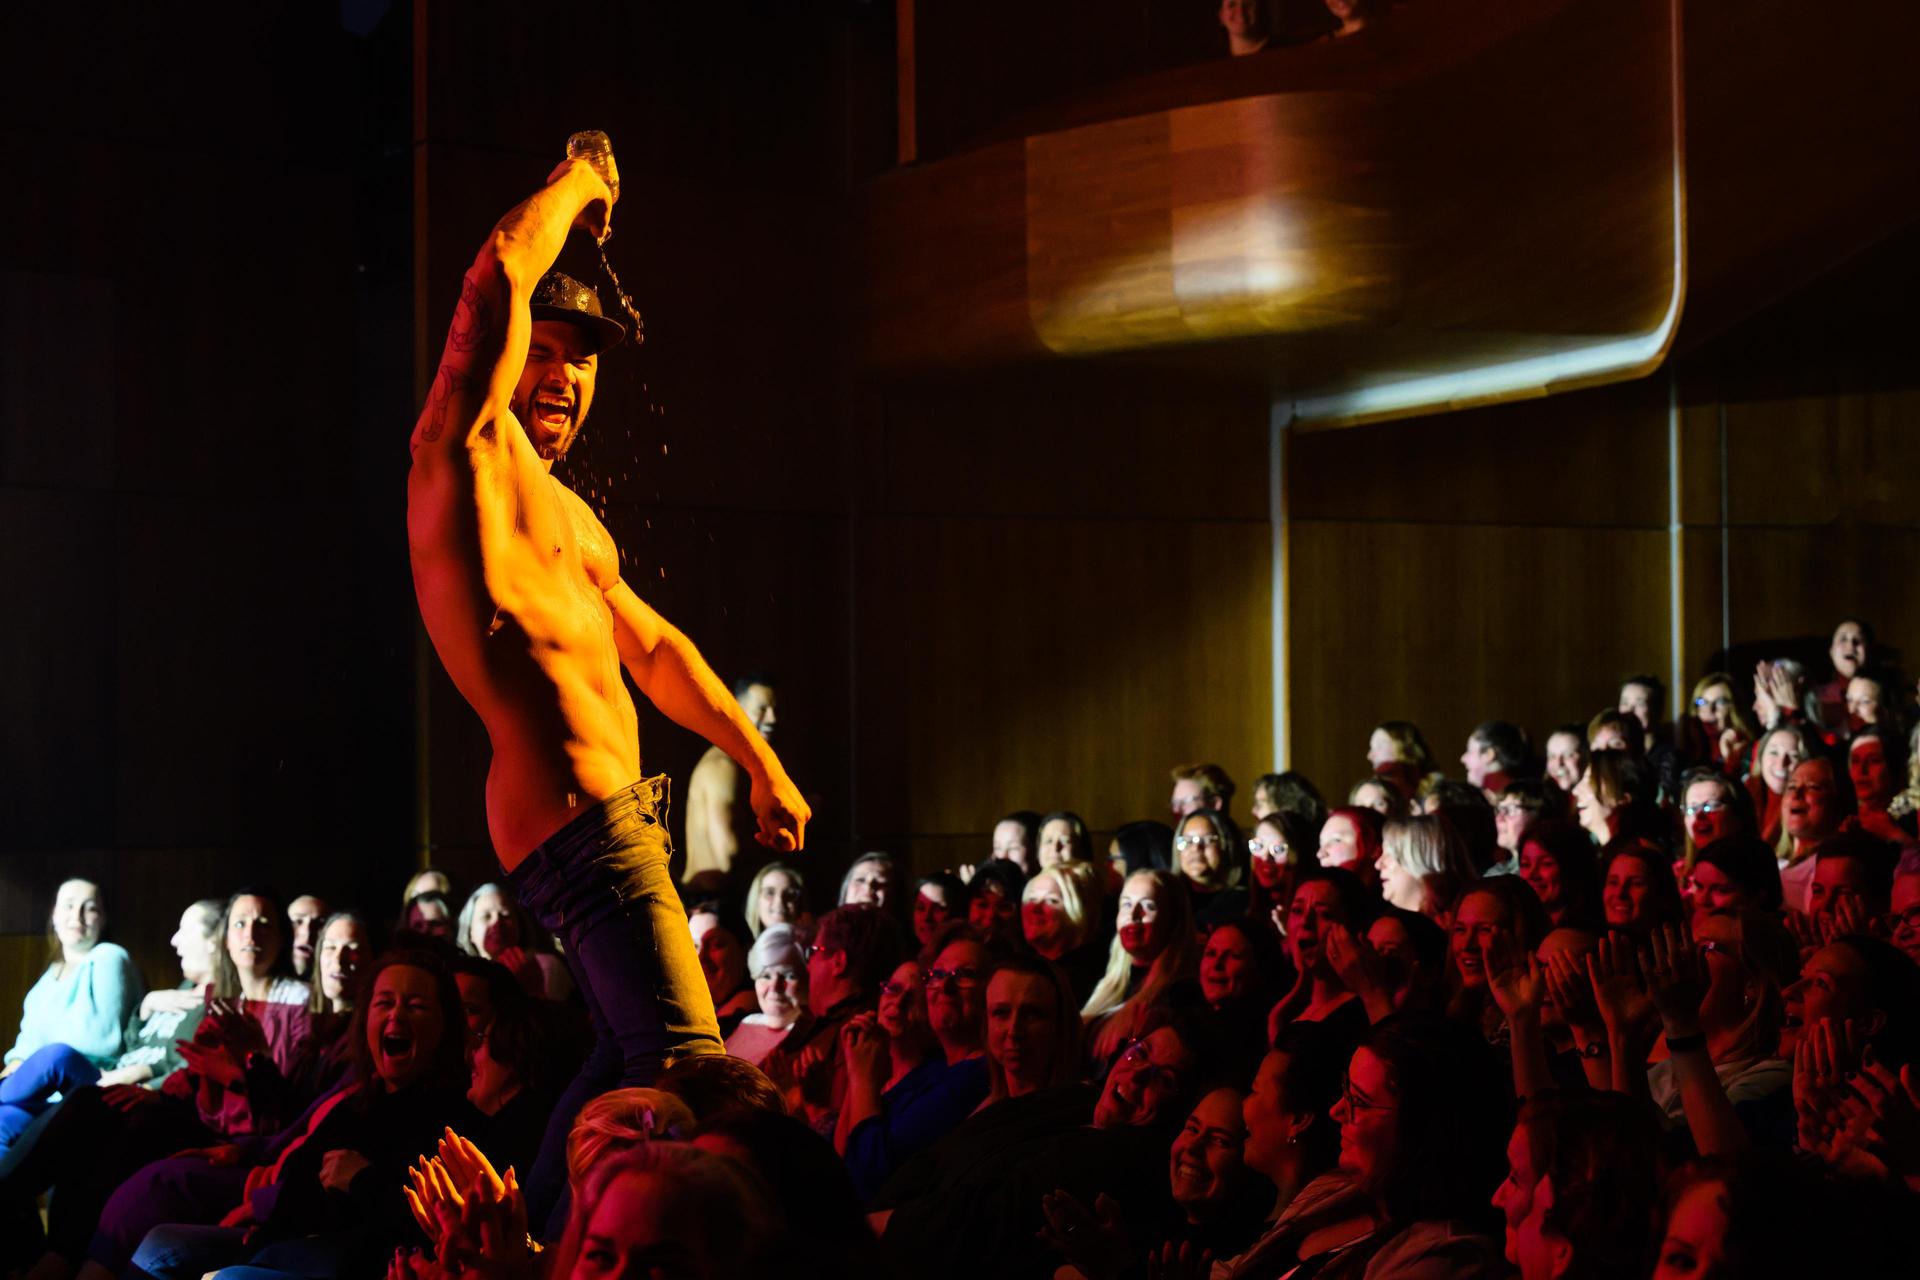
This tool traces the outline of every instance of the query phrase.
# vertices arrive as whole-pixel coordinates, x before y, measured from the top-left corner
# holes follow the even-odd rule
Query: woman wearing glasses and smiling
[[[1220,811],[1201,808],[1181,820],[1174,842],[1175,861],[1191,895],[1195,920],[1203,931],[1216,923],[1245,915],[1249,896],[1244,888],[1246,856],[1241,830]]]

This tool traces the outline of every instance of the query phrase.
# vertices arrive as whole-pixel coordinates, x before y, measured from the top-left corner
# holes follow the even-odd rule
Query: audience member
[[[799,926],[807,920],[804,877],[800,870],[785,863],[771,862],[760,868],[751,881],[746,895],[748,931],[756,940],[764,930],[774,925]]]
[[[1350,946],[1352,937],[1366,933],[1376,898],[1353,873],[1339,868],[1321,867],[1302,871],[1284,921],[1285,946],[1295,974],[1293,988],[1274,1005],[1269,1016],[1269,1041],[1276,1041],[1281,1031],[1297,1022],[1326,1024],[1337,1033],[1355,1038],[1368,1019],[1361,999],[1345,984],[1334,961],[1341,947]]]
[[[1684,907],[1670,861],[1660,849],[1634,837],[1618,837],[1602,848],[1600,861],[1601,899],[1607,929],[1643,935],[1658,927],[1683,920]]]
[[[1600,875],[1594,846],[1587,833],[1567,822],[1539,822],[1528,828],[1520,846],[1517,875],[1533,889],[1553,925],[1595,930],[1603,923]]]
[[[1001,819],[993,828],[991,858],[1010,862],[1025,875],[1030,875],[1039,869],[1037,854],[1041,816],[1036,812],[1029,810],[1018,810]]]
[[[1067,862],[1090,862],[1092,857],[1091,837],[1085,823],[1075,812],[1061,810],[1047,814],[1040,825],[1037,859],[1038,869],[1045,870]]]
[[[1586,771],[1590,760],[1590,754],[1582,726],[1567,724],[1555,729],[1547,739],[1545,757],[1545,771],[1547,778],[1560,788],[1562,792],[1570,795]]]
[[[1806,736],[1800,725],[1785,724],[1766,731],[1755,754],[1757,764],[1746,779],[1745,786],[1752,804],[1760,835],[1784,858],[1790,850],[1791,842],[1782,831],[1782,801],[1792,770],[1811,756]]]
[[[1085,1003],[1104,972],[1107,959],[1104,938],[1095,936],[1105,922],[1098,868],[1087,862],[1068,862],[1040,872],[1023,889],[1021,917],[1024,940],[1036,955],[1060,966],[1076,996],[1076,1005]]]
[[[1891,939],[1896,946],[1920,964],[1920,847],[1909,846],[1902,851],[1896,870],[1890,896]]]
[[[1453,901],[1468,883],[1478,878],[1461,840],[1443,816],[1425,815],[1390,821],[1384,827],[1381,851],[1376,862],[1382,898],[1394,906],[1431,915],[1444,927]]]
[[[1097,1076],[1140,1034],[1150,1011],[1174,983],[1195,978],[1200,948],[1189,897],[1182,878],[1164,871],[1151,870],[1132,873],[1124,882],[1118,902],[1118,928],[1110,947],[1106,971],[1081,1011],[1090,1036],[1090,1049]]]
[[[942,871],[915,879],[909,915],[912,935],[924,959],[930,958],[927,953],[942,928],[953,921],[966,919],[967,887],[955,873]]]
[[[395,935],[411,935],[414,940],[424,939],[454,944],[456,937],[456,920],[450,905],[450,899],[437,890],[424,890],[408,900],[396,925]]]
[[[987,984],[986,1001],[987,1049],[990,1090],[981,1110],[999,1102],[1048,1090],[1065,1089],[1076,1081],[1083,1056],[1077,999],[1058,967],[1028,956],[1012,955],[997,962]]]
[[[1002,950],[1016,946],[1020,936],[1021,901],[1027,877],[1014,863],[996,859],[978,867],[969,886],[967,921],[973,929],[987,939],[989,945]]]
[[[427,866],[418,871],[409,879],[401,897],[403,907],[419,894],[430,891],[440,894],[442,898],[451,901],[454,895],[453,884],[450,875],[439,867]]]
[[[316,950],[319,940],[318,930],[331,913],[325,901],[315,895],[303,894],[295,898],[288,904],[287,911],[290,961],[294,976],[311,983]]]
[[[756,988],[749,974],[747,931],[738,921],[729,919],[723,906],[716,899],[696,903],[689,913],[688,925],[723,1037],[730,1035],[748,1015],[757,1011],[760,1004]]]
[[[1740,912],[1745,909],[1777,914],[1783,901],[1779,869],[1770,847],[1756,837],[1735,835],[1709,843],[1697,851],[1683,888],[1683,898],[1691,908],[1695,922],[1703,914]]]
[[[892,898],[895,879],[895,862],[890,854],[875,851],[863,854],[853,862],[842,881],[838,901],[839,906],[870,905],[883,910],[891,910],[894,904]]]
[[[1142,870],[1173,870],[1173,831],[1168,825],[1154,820],[1144,820],[1128,823],[1119,828],[1110,844],[1109,861],[1123,878]]]
[[[1280,773],[1262,775],[1254,785],[1252,815],[1257,822],[1276,812],[1292,814],[1316,831],[1324,820],[1327,807],[1321,792],[1306,776],[1296,771],[1288,770]]]
[[[1857,821],[1862,828],[1885,840],[1904,842],[1913,837],[1911,817],[1904,825],[1890,814],[1890,804],[1904,786],[1906,770],[1905,743],[1898,735],[1887,733],[1877,726],[1869,725],[1855,733],[1848,747],[1848,768],[1857,808]]]
[[[1177,766],[1170,772],[1174,785],[1170,805],[1173,819],[1177,822],[1199,808],[1210,808],[1227,815],[1236,787],[1230,776],[1217,764],[1203,763]]]
[[[1174,843],[1176,861],[1191,899],[1196,922],[1204,929],[1219,921],[1245,915],[1249,897],[1244,887],[1246,858],[1243,838],[1237,826],[1222,813],[1202,807],[1182,819]]]
[[[807,979],[808,969],[803,949],[788,924],[775,924],[764,929],[748,953],[748,965],[758,1002],[758,1012],[747,1014],[727,1039],[727,1053],[759,1066],[806,1015],[808,1004]]]
[[[1807,913],[1810,884],[1814,870],[1813,851],[1821,843],[1839,832],[1853,811],[1854,789],[1841,778],[1831,760],[1816,756],[1796,766],[1789,778],[1782,805],[1783,839],[1791,844],[1780,865],[1785,906],[1795,911]]]
[[[1332,809],[1318,835],[1317,860],[1320,866],[1347,870],[1369,885],[1377,883],[1378,866],[1384,822],[1374,810],[1346,807]]]
[[[1731,776],[1738,776],[1754,734],[1736,702],[1732,677],[1722,672],[1714,672],[1702,677],[1693,687],[1688,713],[1680,722],[1680,741],[1677,745],[1685,763],[1709,765]],[[1762,727],[1774,727],[1770,722]]]
[[[457,946],[466,953],[496,960],[506,966],[532,995],[551,1000],[564,1000],[573,990],[573,981],[564,961],[537,944],[541,938],[536,925],[514,897],[501,885],[489,883],[479,886],[468,897],[457,918],[454,936]]]
[[[1367,759],[1376,777],[1399,794],[1403,804],[1413,799],[1423,781],[1434,772],[1432,754],[1419,728],[1408,720],[1390,720],[1377,725],[1370,735]]]
[[[1516,725],[1492,719],[1477,726],[1470,736],[1460,761],[1466,772],[1468,782],[1490,797],[1499,793],[1515,778],[1524,774],[1530,750],[1524,734]]]
[[[0,1078],[12,1078],[40,1048],[63,1044],[96,1068],[111,1068],[124,1047],[124,1029],[143,996],[144,984],[131,958],[121,946],[102,940],[106,919],[103,896],[96,882],[75,878],[59,885],[48,923],[56,948],[54,958],[26,995],[15,1043],[6,1051]]]
[[[1536,822],[1564,820],[1570,816],[1569,799],[1554,783],[1543,779],[1520,779],[1512,782],[1493,798],[1497,846],[1517,862],[1522,838],[1529,827]]]

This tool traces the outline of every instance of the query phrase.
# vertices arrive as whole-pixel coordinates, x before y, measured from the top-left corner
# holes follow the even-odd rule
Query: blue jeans
[[[668,780],[645,777],[576,816],[506,876],[519,902],[562,942],[573,977],[585,1000],[595,1034],[595,1047],[554,1108],[539,1155],[525,1183],[530,1219],[537,1231],[566,1187],[565,1145],[574,1118],[589,1099],[612,1088],[651,1085],[668,1063],[684,1057],[724,1053],[724,1044],[680,899],[669,872],[670,846],[664,825]]]
[[[0,1153],[5,1152],[36,1118],[52,1105],[51,1098],[97,1082],[101,1073],[90,1061],[66,1044],[45,1045],[23,1060],[19,1068],[0,1082]]]
[[[233,1280],[262,1280],[266,1277],[299,1277],[305,1280],[328,1280],[343,1276],[353,1257],[354,1238],[351,1234],[310,1236],[282,1241],[254,1249],[244,1243],[247,1228],[175,1224],[152,1228],[142,1242],[125,1277],[152,1280],[198,1280],[210,1271]]]

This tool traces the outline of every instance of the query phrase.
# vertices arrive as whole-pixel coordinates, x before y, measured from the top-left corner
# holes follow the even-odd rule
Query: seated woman
[[[1400,797],[1399,810],[1403,813],[1419,791],[1421,783],[1434,772],[1433,756],[1418,727],[1409,721],[1387,721],[1375,726],[1370,735],[1367,757],[1376,777],[1391,787]]]
[[[654,1142],[637,1146],[590,1172],[547,1274],[569,1277],[616,1273],[625,1259],[674,1258],[677,1274],[697,1275],[706,1280],[749,1280],[778,1269],[785,1254],[785,1224],[774,1196],[762,1179],[733,1159],[674,1142]],[[712,1230],[715,1223],[728,1223],[727,1231]]]
[[[1403,1011],[1438,1012],[1445,1008],[1444,990],[1451,967],[1448,958],[1448,936],[1430,916],[1387,905],[1359,935],[1341,925],[1329,925],[1324,946],[1327,959],[1340,981],[1358,997],[1370,1023],[1376,1023]]]
[[[1654,1261],[1659,1179],[1659,1139],[1643,1105],[1621,1094],[1595,1092],[1569,1095],[1547,1093],[1527,1100],[1508,1146],[1509,1172],[1492,1199],[1505,1218],[1505,1258],[1519,1269],[1520,1280],[1572,1280],[1583,1277],[1646,1276]]]
[[[1461,889],[1477,878],[1462,842],[1445,818],[1434,814],[1387,821],[1383,832],[1382,849],[1375,863],[1382,895],[1390,905],[1431,915],[1444,929],[1451,906]]]
[[[1200,945],[1183,879],[1168,872],[1151,870],[1132,873],[1123,884],[1118,906],[1118,930],[1110,946],[1107,970],[1082,1009],[1094,1071],[1098,1077],[1139,1033],[1148,1012],[1176,982],[1191,980],[1196,974]]]
[[[1813,854],[1820,844],[1840,832],[1855,811],[1854,789],[1829,759],[1816,756],[1795,767],[1789,779],[1782,805],[1782,844],[1788,849],[1779,862],[1785,906],[1793,911],[1806,912],[1815,865]]]
[[[871,905],[891,913],[897,905],[895,901],[895,887],[897,880],[897,867],[892,855],[880,850],[863,854],[854,860],[843,878],[837,901],[840,906],[863,904]]]
[[[1170,870],[1174,868],[1172,844],[1174,831],[1167,824],[1154,820],[1142,820],[1125,824],[1117,830],[1109,846],[1109,866],[1120,881],[1140,870]]]
[[[212,981],[222,904],[210,899],[193,904],[185,912],[171,941],[182,965],[183,982],[177,990],[148,992],[126,1031],[123,1051],[104,1071],[71,1045],[57,1043],[42,1045],[0,1080],[0,1154],[4,1154],[54,1103],[54,1098],[89,1084],[153,1086],[183,1063],[174,1041],[192,1037],[205,1007],[203,988]]]
[[[1370,777],[1355,783],[1348,793],[1347,806],[1370,809],[1380,814],[1384,820],[1407,816],[1412,810],[1410,801],[1391,783],[1379,777]]]
[[[807,1006],[808,973],[803,951],[790,926],[779,924],[765,928],[748,953],[748,963],[759,1005],[758,1012],[746,1015],[726,1041],[727,1053],[759,1066],[773,1052],[805,1015]]]
[[[12,1079],[38,1051],[49,1046],[65,1046],[95,1069],[111,1068],[124,1047],[124,1031],[143,994],[144,983],[126,950],[102,939],[106,913],[98,885],[77,877],[60,884],[48,923],[58,953],[26,996],[15,1042],[6,1052],[0,1078]],[[21,1096],[61,1085],[43,1074],[53,1064],[44,1058],[35,1064],[36,1080],[20,1080]]]
[[[1697,966],[1664,1024],[1667,1056],[1647,1069],[1652,1101],[1672,1127],[1689,1118],[1684,1103],[1688,1051],[1704,1055],[1717,1077],[1720,1090],[1739,1116],[1762,1113],[1751,1108],[1790,1085],[1791,1061],[1779,1056],[1785,989],[1799,978],[1799,954],[1795,941],[1773,915],[1752,910],[1697,916],[1690,936],[1678,929],[1663,930],[1663,943],[1653,954],[1667,953],[1673,966]],[[1696,956],[1704,960],[1704,974],[1698,971]],[[1657,982],[1652,994],[1661,995]]]
[[[1774,1152],[1758,1151],[1693,1160],[1676,1172],[1666,1183],[1655,1280],[1688,1280],[1703,1276],[1739,1280],[1784,1276],[1893,1274],[1892,1270],[1852,1266],[1853,1242],[1838,1228],[1815,1232],[1805,1229],[1809,1221],[1832,1222],[1841,1199],[1812,1168]]]
[[[1603,848],[1600,861],[1601,897],[1606,927],[1642,936],[1663,925],[1681,923],[1686,915],[1670,860],[1662,850],[1642,840],[1620,836]]]
[[[748,1015],[757,1011],[759,1004],[756,988],[749,977],[748,954],[745,926],[729,916],[719,901],[708,899],[695,904],[689,911],[688,924],[723,1037],[731,1034]]]
[[[1049,1090],[1062,1090],[1075,1083],[1083,1057],[1078,1002],[1059,968],[1030,956],[1013,955],[996,962],[986,986],[986,1011],[989,1093],[974,1114],[978,1115],[999,1103]]]
[[[748,931],[756,940],[765,929],[774,925],[785,925],[795,929],[807,920],[804,876],[799,869],[781,862],[769,862],[757,872],[750,883],[745,897]]]
[[[1913,838],[1911,818],[1904,822],[1895,819],[1889,811],[1891,803],[1904,787],[1906,779],[1905,742],[1897,735],[1871,725],[1858,731],[1848,745],[1848,770],[1857,805],[1856,820],[1862,829],[1884,840],[1905,843]]]
[[[947,924],[967,919],[968,889],[956,874],[942,871],[920,878],[914,883],[911,910],[912,933],[922,959],[929,963],[932,958],[929,949],[934,945],[936,937]]]
[[[1257,821],[1277,813],[1294,815],[1316,831],[1324,820],[1327,808],[1324,798],[1310,779],[1298,771],[1290,770],[1279,773],[1260,775],[1253,784],[1250,810],[1253,818]]]
[[[1683,858],[1675,870],[1676,879],[1684,879],[1698,849],[1717,841],[1739,836],[1754,836],[1758,832],[1747,790],[1718,770],[1697,766],[1686,771],[1679,783],[1680,812],[1684,834]]]
[[[1068,862],[1043,870],[1027,882],[1022,894],[1022,930],[1028,946],[1041,958],[1061,966],[1081,1004],[1090,996],[1104,973],[1107,957],[1105,939],[1096,935],[1104,914],[1099,877],[1101,870],[1089,862]]]
[[[395,925],[394,934],[397,940],[402,934],[440,942],[452,943],[456,941],[456,920],[449,897],[437,890],[427,889],[415,894],[408,899]]]
[[[969,885],[967,922],[997,951],[1004,952],[1018,947],[1020,940],[1020,903],[1027,877],[1012,863],[997,858],[978,866]]]
[[[1090,833],[1085,823],[1077,813],[1062,810],[1046,814],[1039,827],[1037,850],[1037,868],[1043,870],[1067,862],[1091,862],[1092,848]]]
[[[1317,826],[1309,830],[1297,816],[1284,811],[1277,811],[1259,819],[1247,844],[1249,856],[1248,917],[1263,924],[1270,922],[1276,909],[1284,916],[1285,907],[1291,900],[1295,877],[1302,866],[1317,865],[1316,849]],[[1276,928],[1269,932],[1276,941],[1280,937]]]
[[[495,960],[505,965],[533,996],[555,1001],[565,1000],[573,991],[573,982],[563,959],[541,946],[541,932],[510,892],[498,884],[488,883],[477,887],[464,903],[456,923],[455,937],[458,946],[466,953]]]
[[[1302,871],[1285,919],[1284,942],[1295,973],[1293,988],[1274,1005],[1269,1015],[1269,1039],[1276,1040],[1283,1029],[1296,1022],[1326,1024],[1335,1033],[1357,1039],[1367,1024],[1367,1013],[1359,997],[1345,985],[1333,964],[1328,947],[1330,934],[1337,928],[1364,935],[1378,902],[1349,871],[1325,866]]]
[[[1597,930],[1602,924],[1601,885],[1594,847],[1587,833],[1567,822],[1542,822],[1530,827],[1522,841],[1518,861],[1518,876],[1534,890],[1553,925]]]
[[[876,1199],[875,1224],[896,1256],[910,1259],[915,1276],[940,1277],[1049,1274],[1058,1261],[1039,1239],[1047,1193],[1064,1190],[1088,1205],[1104,1190],[1131,1220],[1160,1220],[1170,1211],[1165,1158],[1174,1130],[1190,1112],[1201,1060],[1199,1029],[1162,1008],[1116,1062],[1097,1098],[1083,1089],[1049,1090],[989,1106],[901,1170]]]
[[[1041,814],[1030,810],[1021,810],[1008,814],[996,823],[992,831],[991,858],[1012,862],[1023,875],[1029,876],[1039,869],[1037,853],[1041,820]]]
[[[1890,940],[1909,957],[1920,963],[1920,849],[1909,847],[1902,852],[1896,866],[1890,897]]]
[[[1448,1008],[1448,1016],[1479,1031],[1488,1041],[1503,1041],[1506,1032],[1504,1015],[1488,987],[1487,949],[1497,942],[1508,940],[1520,957],[1535,953],[1551,927],[1543,907],[1530,887],[1517,877],[1504,876],[1483,880],[1468,887],[1455,904],[1450,937],[1450,952],[1459,983]]]
[[[246,1277],[298,1276],[307,1277],[359,1276],[379,1272],[396,1246],[420,1239],[402,1191],[410,1163],[432,1154],[449,1127],[463,1134],[487,1134],[487,1122],[465,1098],[469,1087],[459,997],[449,969],[430,952],[395,952],[381,958],[369,971],[368,997],[351,1027],[356,1059],[354,1082],[319,1101],[289,1129],[248,1153],[256,1157],[243,1199],[217,1226],[167,1225],[150,1230],[131,1260],[140,1273],[165,1280],[193,1278],[246,1262]]]
[[[1286,960],[1268,928],[1258,921],[1242,918],[1220,922],[1207,932],[1198,970],[1201,993],[1215,1020],[1218,1046],[1211,1067],[1225,1079],[1250,1079],[1269,1046],[1268,1013],[1282,989]]]
[[[1500,1150],[1510,1127],[1512,1106],[1500,1066],[1488,1046],[1469,1030],[1440,1017],[1409,1015],[1376,1026],[1350,1060],[1343,1094],[1330,1111],[1339,1133],[1338,1169],[1302,1186],[1267,1233],[1247,1254],[1215,1269],[1214,1276],[1234,1280],[1288,1275],[1461,1278],[1501,1274],[1500,1251],[1488,1202],[1505,1166]]]
[[[1706,914],[1735,913],[1748,909],[1777,915],[1782,903],[1782,888],[1779,870],[1770,846],[1756,837],[1749,835],[1719,839],[1696,850],[1682,893],[1695,922]]]
[[[402,909],[419,894],[429,892],[438,893],[445,901],[451,901],[454,891],[452,879],[446,871],[433,866],[429,866],[417,872],[409,879],[402,895]]]
[[[1788,723],[1766,731],[1755,754],[1756,763],[1744,783],[1760,836],[1772,845],[1779,845],[1782,839],[1782,804],[1789,777],[1796,766],[1811,757],[1806,731],[1798,724]]]
[[[1240,829],[1216,809],[1198,808],[1181,820],[1174,844],[1177,864],[1191,898],[1196,922],[1203,929],[1222,920],[1245,915],[1249,896],[1244,888],[1246,856]]]
[[[1495,797],[1494,808],[1498,847],[1516,859],[1526,831],[1537,822],[1566,820],[1571,813],[1569,796],[1548,779],[1515,779]]]
[[[1747,750],[1754,738],[1754,732],[1735,699],[1733,678],[1724,672],[1714,672],[1701,677],[1694,686],[1687,711],[1677,722],[1679,741],[1675,744],[1684,763],[1710,766],[1735,779],[1745,775]]]
[[[892,1019],[908,1040],[897,1063],[889,1053],[893,1035],[876,1014],[855,1015],[840,1032],[848,1087],[835,1130],[835,1146],[844,1155],[859,1198],[869,1200],[899,1165],[958,1126],[987,1096],[991,1085],[985,1053],[985,989],[991,961],[986,948],[959,926],[926,972],[922,993],[909,988],[890,1002],[883,989],[882,1008],[892,1007]],[[926,1044],[912,1018],[916,995],[924,1011]]]
[[[1599,846],[1621,835],[1650,836],[1663,835],[1669,823],[1655,805],[1655,783],[1643,766],[1624,751],[1600,750],[1593,753],[1587,772],[1572,791],[1577,820]]]
[[[1371,809],[1343,807],[1331,810],[1320,832],[1316,857],[1320,866],[1343,869],[1360,878],[1369,889],[1375,887],[1383,826],[1382,816]]]

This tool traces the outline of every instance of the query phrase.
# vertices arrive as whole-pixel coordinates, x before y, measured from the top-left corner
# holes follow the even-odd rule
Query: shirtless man
[[[672,1059],[724,1050],[710,998],[668,867],[664,778],[642,775],[635,708],[620,671],[668,717],[718,744],[748,775],[758,840],[781,854],[800,849],[810,809],[764,740],[688,639],[642,601],[620,577],[616,545],[586,503],[548,474],[578,433],[591,406],[599,351],[625,337],[590,289],[551,269],[572,227],[602,239],[618,194],[617,170],[570,158],[495,227],[469,267],[433,387],[413,432],[408,494],[409,545],[417,596],[430,638],[451,678],[482,719],[494,752],[486,788],[489,831],[505,875],[519,901],[560,938],[597,1032],[594,1053],[553,1114],[563,1163],[565,1127],[588,1096],[616,1085],[648,1084]]]
[[[748,804],[747,774],[719,747],[710,747],[699,760],[690,778],[687,792],[686,863],[681,882],[696,894],[715,895],[732,887],[743,889],[761,860],[743,856],[744,837],[753,830],[754,819]],[[768,676],[751,673],[734,681],[733,692],[748,720],[770,742],[777,724],[775,687]]]

